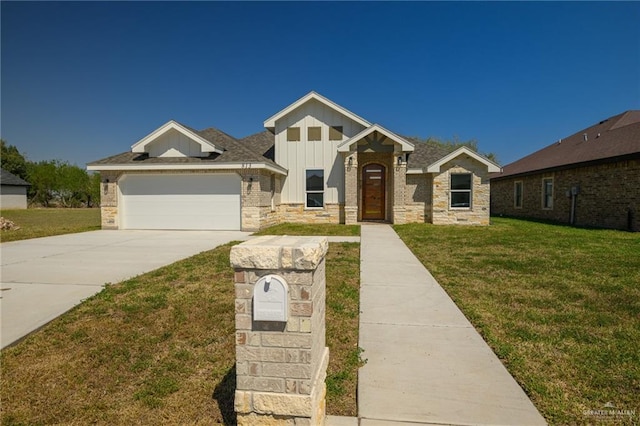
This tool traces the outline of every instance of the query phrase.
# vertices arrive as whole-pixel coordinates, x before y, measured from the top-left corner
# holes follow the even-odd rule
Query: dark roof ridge
[[[640,122],[640,110],[629,110],[619,115],[622,116],[611,126],[609,130],[613,130],[627,126],[635,123]]]

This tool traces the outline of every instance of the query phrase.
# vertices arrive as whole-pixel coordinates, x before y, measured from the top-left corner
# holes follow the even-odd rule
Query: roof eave
[[[511,178],[515,178],[539,174],[548,173],[556,171],[572,169],[582,167],[587,167],[601,164],[605,164],[637,159],[640,159],[640,152],[621,155],[586,161],[553,166],[544,168],[524,171],[502,175],[491,176],[489,180],[498,180]]]
[[[277,113],[265,120],[263,124],[265,128],[273,132],[277,121],[309,101],[314,99],[328,107],[333,109],[354,121],[366,127],[371,125],[368,121],[319,94],[314,91],[312,91]]]
[[[495,172],[499,172],[501,170],[500,166],[468,148],[463,146],[450,153],[439,160],[435,162],[428,166],[426,171],[429,173],[440,173],[442,165],[452,160],[461,154],[465,154],[470,156],[476,160],[486,165],[489,173]]]
[[[87,164],[87,171],[149,171],[172,170],[240,170],[245,171],[253,169],[263,169],[286,176],[288,174],[288,170],[273,164],[254,162],[244,162],[240,163],[227,163],[205,164],[147,164],[143,165],[137,164]]]
[[[161,126],[131,146],[131,152],[138,153],[144,153],[147,145],[155,140],[155,139],[169,130],[173,129],[192,139],[200,144],[202,152],[212,153],[211,152],[222,154],[224,150],[217,147],[211,142],[177,122],[171,119],[170,121]]]
[[[407,140],[377,124],[375,124],[368,127],[356,135],[338,145],[337,150],[339,152],[350,152],[352,144],[356,143],[363,138],[376,131],[377,131],[387,137],[402,146],[402,152],[413,152],[415,149],[415,145]]]

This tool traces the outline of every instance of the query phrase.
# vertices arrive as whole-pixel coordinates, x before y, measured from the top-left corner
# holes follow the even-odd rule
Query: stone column
[[[358,174],[357,153],[350,153],[345,158],[344,168],[345,166],[345,224],[349,225],[358,223]]]
[[[399,165],[397,160],[398,156],[394,154],[394,164],[393,187],[393,224],[402,224],[406,223],[405,193],[406,187],[406,161],[404,161]]]
[[[101,182],[100,189],[101,199],[100,197],[101,217],[101,229],[118,229],[119,225],[118,216],[118,186],[117,182],[121,174],[118,172],[100,172]]]
[[[236,376],[235,409],[239,425],[324,425],[326,388],[325,383],[329,352],[325,344],[325,257],[328,247],[327,237],[309,237],[265,236],[253,239],[232,248],[230,258],[235,272],[236,352]],[[274,290],[268,286],[275,285],[277,289],[279,280],[286,282],[286,321],[281,320],[257,321],[264,318],[263,304],[254,303],[254,292]],[[277,313],[273,318],[278,318],[278,307],[267,316]],[[271,284],[265,285],[267,276],[271,277]],[[258,295],[260,300],[265,300],[263,295]]]

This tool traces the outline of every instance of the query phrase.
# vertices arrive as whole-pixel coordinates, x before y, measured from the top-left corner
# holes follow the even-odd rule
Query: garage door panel
[[[236,175],[219,175],[130,175],[122,179],[120,184],[123,204],[122,223],[124,229],[189,229],[240,230],[240,194],[241,184],[240,177]]]

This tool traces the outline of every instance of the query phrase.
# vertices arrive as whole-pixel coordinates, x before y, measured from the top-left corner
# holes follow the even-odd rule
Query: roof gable
[[[224,150],[210,141],[203,137],[195,131],[173,120],[171,120],[134,144],[131,148],[131,153],[147,153],[152,157],[197,157],[206,156],[212,153],[216,153],[221,154]],[[176,141],[176,139],[170,137],[172,133],[184,136],[182,140]],[[194,146],[197,147],[198,152],[194,152]],[[156,146],[162,144],[164,146]]]
[[[361,140],[377,132],[401,146],[403,152],[414,152],[414,144],[377,124],[368,127],[356,135],[338,145],[337,152],[348,152],[352,150],[352,146]]]
[[[428,166],[426,170],[427,173],[440,173],[443,165],[461,155],[467,155],[479,162],[484,164],[488,167],[488,172],[500,172],[500,167],[496,164],[491,161],[468,148],[463,146],[448,154],[437,161]]]
[[[286,116],[290,114],[308,102],[315,100],[363,126],[368,127],[372,124],[357,115],[326,98],[311,90],[311,92],[299,99],[271,117],[264,121],[264,127],[272,131],[275,130],[276,122]]]
[[[612,158],[640,154],[640,111],[632,110],[613,116],[554,143],[505,166],[500,174],[491,177],[498,178],[563,167],[569,167],[576,164],[602,161]]]

